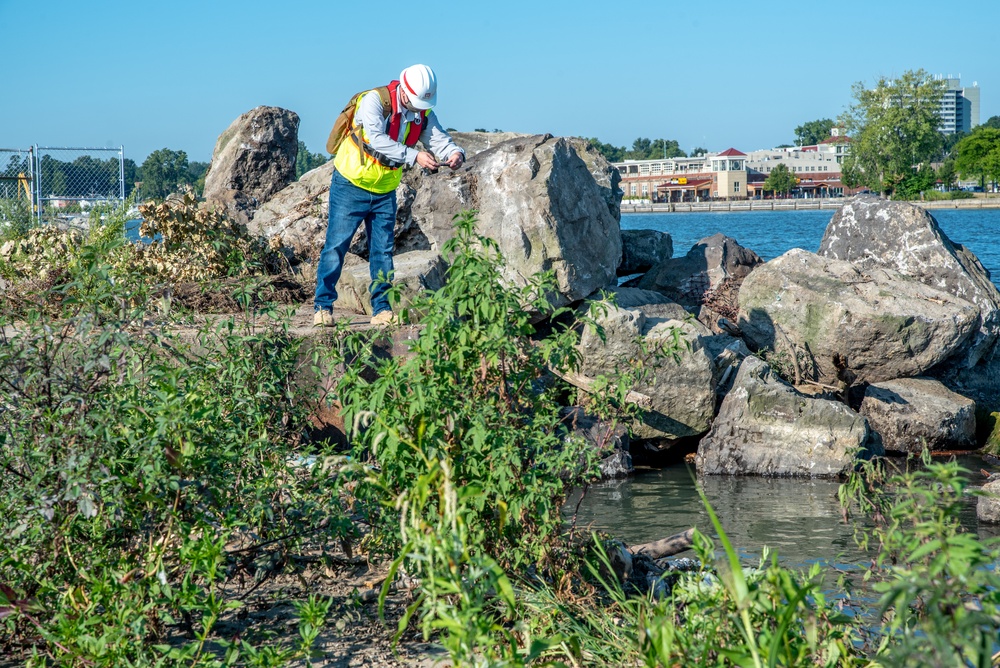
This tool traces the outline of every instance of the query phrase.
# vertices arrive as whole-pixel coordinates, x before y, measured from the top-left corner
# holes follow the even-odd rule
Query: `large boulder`
[[[731,321],[737,318],[739,289],[746,276],[764,262],[756,253],[739,245],[737,241],[720,233],[700,240],[682,257],[667,259],[653,266],[637,283],[638,287],[663,293],[695,313],[700,321],[714,331],[718,332],[717,322],[721,316]]]
[[[621,257],[619,174],[600,154],[589,148],[584,140],[543,135],[519,136],[497,143],[502,133],[457,133],[453,136],[460,145],[470,136],[477,145],[492,145],[478,154],[468,148],[469,160],[460,170],[440,169],[436,174],[408,168],[397,192],[396,251],[440,250],[454,234],[453,216],[464,209],[478,209],[478,232],[497,240],[507,263],[507,279],[517,286],[541,270],[554,270],[559,286],[553,301],[560,305],[581,299],[614,282]],[[250,230],[269,238],[277,235],[293,255],[293,261],[315,259],[322,248],[326,230],[330,179],[333,167],[330,163],[310,172],[263,207],[256,215]],[[361,253],[365,243],[361,231],[352,244],[352,252]]]
[[[618,172],[583,140],[545,135],[514,137],[474,156],[458,171],[444,170],[420,177],[410,215],[435,251],[454,235],[453,217],[462,210],[477,209],[478,232],[497,241],[506,263],[504,278],[515,286],[523,285],[539,271],[553,270],[558,285],[552,301],[558,305],[575,302],[615,282],[622,251],[619,221]]]
[[[717,374],[713,359],[719,347],[705,326],[685,318],[684,309],[658,295],[623,288],[616,291],[617,306],[604,303],[599,304],[603,313],[596,318],[604,333],[604,341],[592,327],[584,328],[579,346],[582,360],[580,371],[585,384],[598,376],[616,378],[634,362],[642,360],[648,373],[632,387],[634,393],[649,399],[639,423],[632,428],[636,439],[678,439],[701,434],[708,430],[714,411]],[[669,353],[664,356],[650,356],[645,351],[663,350]],[[674,357],[675,331],[679,335],[681,344]],[[642,303],[647,296],[658,303]]]
[[[733,387],[725,397],[710,432],[699,444],[696,462],[699,473],[713,474],[828,477],[844,475],[855,466],[858,459],[883,454],[878,439],[869,427],[865,419],[840,402],[803,395],[782,380],[759,358],[751,356],[742,362]]]
[[[618,276],[627,276],[647,272],[654,266],[671,258],[673,251],[673,245],[671,235],[660,231],[647,229],[633,230],[626,230],[621,230],[623,252],[621,261],[617,269]]]
[[[992,347],[1000,331],[1000,293],[991,281],[990,275],[971,251],[949,239],[929,212],[919,207],[903,202],[893,202],[870,196],[862,196],[850,200],[834,214],[821,242],[819,254],[830,258],[849,261],[867,272],[876,268],[889,268],[976,305],[980,312],[975,334],[955,354],[960,364],[970,368]]]
[[[789,342],[806,357],[803,372],[805,378],[832,384],[839,378],[834,356],[845,358],[857,381],[875,382],[922,375],[956,352],[977,329],[980,309],[969,302],[889,269],[876,269],[866,273],[848,262],[827,258],[799,249],[794,249],[754,270],[745,280],[739,292],[739,325],[752,349],[786,350]]]
[[[237,118],[218,138],[205,182],[204,196],[207,204],[224,209],[230,216],[244,224],[252,220],[260,207],[295,179],[295,166],[297,154],[299,117],[294,112],[276,107],[259,106]]]
[[[950,391],[939,381],[929,378],[908,378],[870,384],[866,389],[859,412],[866,417],[871,427],[881,436],[886,451],[920,453],[924,447],[930,450],[961,449],[975,447],[976,426],[975,413],[975,402]]]
[[[428,290],[436,290],[444,286],[446,275],[446,266],[440,255],[434,251],[413,251],[393,256],[394,266],[393,285],[401,288],[401,306],[405,307],[416,295]],[[369,264],[356,256],[348,255],[337,288],[338,298],[334,305],[334,309],[344,309],[371,315],[370,288],[371,281]]]

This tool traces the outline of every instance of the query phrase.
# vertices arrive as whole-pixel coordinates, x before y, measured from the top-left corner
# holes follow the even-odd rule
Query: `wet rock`
[[[971,251],[949,239],[929,212],[919,207],[903,202],[893,202],[870,196],[861,196],[850,200],[834,214],[825,232],[819,251],[822,256],[851,262],[865,272],[878,268],[887,268],[914,278],[923,283],[972,303],[979,308],[979,316],[974,333],[954,354],[961,366],[971,367],[991,349],[1000,331],[1000,293],[991,281],[990,275]]]
[[[783,381],[758,357],[747,357],[740,366],[733,387],[725,397],[710,432],[699,444],[696,462],[699,473],[711,474],[823,477],[839,476],[851,470],[859,458],[882,454],[881,446],[865,419],[840,402],[805,396]]]
[[[896,452],[920,453],[925,446],[930,450],[963,449],[975,447],[975,402],[949,390],[939,381],[929,378],[909,378],[872,384],[866,389],[859,412],[867,418],[870,426],[881,436],[885,450]]]
[[[220,136],[216,143],[210,167],[206,176],[204,195],[207,205],[222,208],[239,223],[248,224],[259,208],[294,180],[299,116],[293,112],[275,107],[259,106],[237,118]]]
[[[646,272],[655,266],[671,258],[673,251],[673,242],[669,234],[655,230],[621,230],[623,252],[621,262],[617,269],[617,276],[627,276]]]
[[[948,358],[965,343],[979,325],[979,310],[976,305],[886,268],[863,272],[850,263],[823,257],[795,248],[753,271],[745,280],[739,292],[739,325],[752,349],[786,350],[789,340],[803,356],[803,377],[830,384],[838,382],[834,354],[845,356],[858,381],[876,382],[921,375]]]

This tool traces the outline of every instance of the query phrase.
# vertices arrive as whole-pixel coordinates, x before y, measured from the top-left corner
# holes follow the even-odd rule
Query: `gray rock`
[[[766,363],[755,357],[747,357],[742,363],[733,386],[723,401],[711,430],[699,444],[696,463],[699,472],[709,474],[826,477],[838,476],[847,473],[855,466],[858,459],[883,454],[877,440],[864,418],[839,402],[805,396],[777,377]]]
[[[454,235],[453,216],[466,209],[477,209],[477,231],[497,242],[506,263],[504,279],[518,287],[540,271],[553,270],[558,286],[552,301],[562,305],[581,300],[597,290],[614,283],[621,254],[618,172],[583,140],[541,134],[511,139],[475,155],[458,171],[444,169],[433,175],[413,175],[417,194],[410,213],[432,250],[438,250]]]
[[[671,355],[645,360],[647,375],[633,386],[633,391],[649,398],[650,403],[642,415],[640,423],[633,426],[633,435],[639,439],[678,439],[704,433],[709,427],[715,407],[716,368],[713,363],[714,356],[709,341],[713,338],[705,327],[681,315],[685,313],[679,305],[666,303],[633,306],[629,308],[605,305],[606,313],[597,319],[605,332],[605,341],[601,340],[594,328],[586,327],[581,337],[580,348],[582,359],[580,372],[586,380],[602,375],[614,379],[634,362],[644,358],[639,341],[649,350],[673,348],[675,329],[680,336],[682,344],[675,358]]]
[[[671,258],[673,251],[672,239],[669,234],[655,230],[621,230],[623,252],[621,262],[617,269],[617,276],[626,276],[646,272],[654,266]]]
[[[612,283],[621,255],[618,173],[598,153],[588,148],[584,140],[536,135],[512,138],[472,156],[459,171],[444,169],[433,175],[409,168],[397,192],[396,253],[418,250],[440,250],[453,235],[453,215],[465,209],[478,208],[478,232],[497,240],[507,264],[506,278],[514,285],[523,285],[527,279],[542,270],[554,270],[559,284],[558,305],[579,300]],[[260,208],[249,228],[267,238],[278,236],[293,256],[293,261],[315,261],[322,249],[327,225],[329,186],[333,168],[330,162],[308,173]],[[360,230],[350,249],[359,255],[366,255],[364,235]],[[500,139],[497,133],[471,133],[490,136],[489,141]],[[454,138],[461,143],[469,133],[455,133]]]
[[[909,378],[876,383],[867,387],[859,412],[866,417],[871,427],[881,436],[886,451],[918,453],[925,447],[932,450],[975,448],[975,402],[949,390],[939,381],[928,378]]]
[[[237,118],[220,136],[216,143],[210,167],[206,176],[204,195],[207,205],[222,208],[237,221],[247,225],[259,208],[294,180],[299,116],[293,112],[275,107],[259,106]]]
[[[979,308],[980,316],[974,335],[955,354],[963,366],[971,367],[992,347],[1000,331],[1000,293],[991,281],[989,273],[971,251],[951,241],[940,228],[931,214],[922,208],[903,202],[893,202],[870,196],[852,198],[832,216],[820,246],[819,254],[830,258],[849,261],[865,272],[875,268],[889,268],[974,304]]]
[[[439,254],[433,251],[413,251],[394,256],[394,275],[393,284],[401,287],[402,307],[406,306],[418,294],[426,290],[436,290],[444,285],[446,266]],[[345,261],[345,266],[337,286],[338,298],[334,305],[334,309],[346,309],[361,313],[371,314],[371,306],[369,288],[371,281],[369,264],[363,260],[357,259],[350,262]]]
[[[663,293],[671,299],[687,307],[701,306],[710,292],[716,289],[727,279],[743,280],[754,268],[763,263],[762,259],[754,252],[739,245],[735,240],[720,233],[700,240],[682,257],[668,259],[651,268],[639,282],[638,287]]]
[[[739,292],[739,325],[753,349],[786,350],[777,326],[807,359],[804,363],[803,377],[831,384],[837,381],[837,371],[833,364],[833,354],[846,355],[858,381],[875,382],[922,375],[954,353],[978,327],[979,309],[969,302],[888,269],[874,269],[865,274],[850,263],[823,257],[796,248],[754,270],[746,279]]]
[[[977,517],[980,522],[991,524],[1000,524],[1000,480],[991,480],[984,485],[982,489],[984,495],[979,497],[977,503]]]

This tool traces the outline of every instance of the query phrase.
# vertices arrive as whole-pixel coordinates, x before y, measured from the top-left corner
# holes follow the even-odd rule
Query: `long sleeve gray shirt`
[[[381,99],[377,91],[372,90],[363,97],[357,114],[368,137],[368,144],[376,151],[392,161],[411,165],[415,163],[419,151],[391,139],[387,133],[390,118],[384,118]],[[457,151],[465,155],[464,150],[455,144],[450,135],[443,128],[438,121],[435,113],[430,110],[424,122],[425,127],[421,130],[420,141],[439,161],[445,161]],[[398,108],[402,110],[403,121],[413,123],[419,115],[405,108],[397,97]]]

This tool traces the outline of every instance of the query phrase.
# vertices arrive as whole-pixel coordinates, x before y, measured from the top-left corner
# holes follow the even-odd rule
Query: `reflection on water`
[[[764,545],[777,551],[782,562],[800,566],[816,561],[847,566],[870,562],[870,556],[859,551],[853,539],[854,521],[844,523],[837,497],[839,484],[837,480],[720,476],[702,476],[697,479],[734,546],[747,558],[758,557]],[[705,533],[713,534],[710,520],[697,493],[693,466],[679,465],[658,470],[643,471],[629,479],[599,483],[590,488],[579,507],[578,526],[591,526],[620,538],[631,545],[663,538],[693,526]],[[977,530],[974,502],[972,498],[961,521],[972,530]],[[977,472],[982,462],[978,458],[962,463],[967,468]],[[571,516],[579,497],[579,492],[567,503],[567,514]]]

